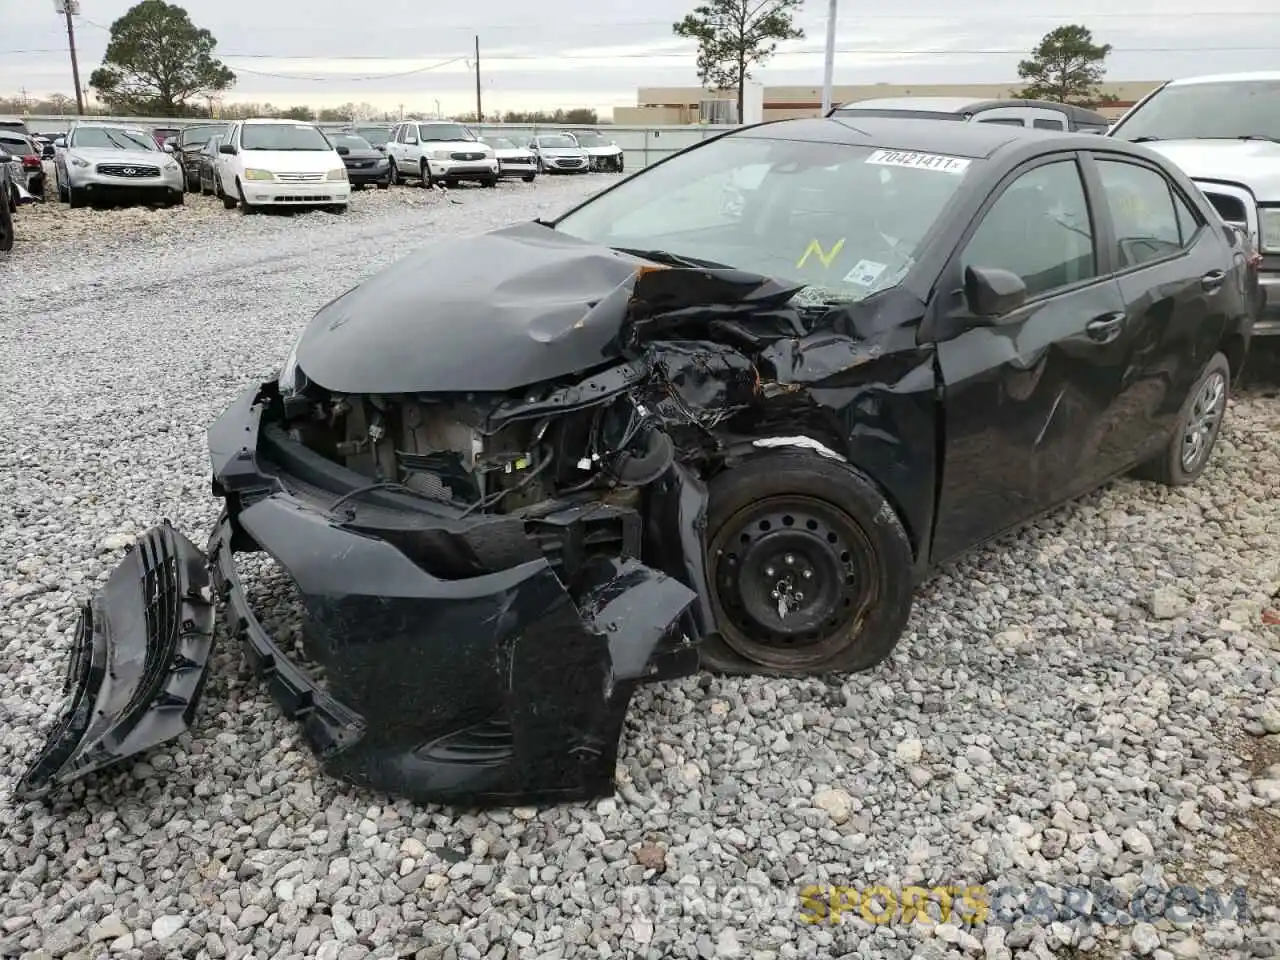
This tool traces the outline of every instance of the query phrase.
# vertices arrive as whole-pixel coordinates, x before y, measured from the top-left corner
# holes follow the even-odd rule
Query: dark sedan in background
[[[379,151],[385,153],[386,145],[390,139],[393,128],[391,125],[383,125],[374,124],[370,125],[359,125],[343,130],[343,133],[353,134],[366,140],[370,146]]]
[[[386,189],[390,186],[391,178],[389,161],[385,154],[371,145],[365,138],[353,133],[343,132],[326,134],[329,140],[335,147],[345,147],[349,152],[341,157],[347,170],[348,178],[354,190],[359,190],[368,185],[376,185],[378,189]]]
[[[225,134],[229,124],[223,123],[198,125],[185,128],[169,139],[165,144],[166,152],[172,152],[182,167],[187,191],[196,192],[200,190],[200,157],[204,147],[212,136]]]
[[[7,153],[18,163],[25,178],[25,189],[34,196],[43,198],[45,194],[46,177],[42,157],[42,149],[33,137],[27,136],[14,131],[0,130],[0,149]]]

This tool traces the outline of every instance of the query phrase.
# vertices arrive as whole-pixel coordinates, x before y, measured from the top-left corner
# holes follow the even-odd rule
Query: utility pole
[[[85,112],[83,95],[79,75],[72,16],[79,13],[79,0],[54,0],[56,10],[64,15],[66,24],[77,105],[77,114],[83,116]]]
[[[477,34],[475,37],[475,62],[476,84],[476,124],[483,123],[483,117],[481,99],[481,82],[479,48],[479,39]]]
[[[826,38],[822,108],[822,116],[826,116],[830,111],[832,107],[834,63],[838,0],[830,0]]]

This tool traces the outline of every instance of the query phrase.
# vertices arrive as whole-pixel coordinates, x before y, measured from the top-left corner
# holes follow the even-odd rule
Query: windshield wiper
[[[1129,142],[1136,143],[1141,143],[1161,140],[1161,137],[1150,135],[1144,135],[1133,138],[1131,138]]]
[[[689,257],[658,249],[648,250],[630,248],[614,247],[615,251],[656,262],[674,266],[687,267],[699,267],[728,269],[727,265],[705,260]]]
[[[1239,136],[1238,139],[1245,141],[1258,140],[1266,141],[1276,143],[1280,143],[1280,138],[1274,137],[1268,135],[1252,134]]]

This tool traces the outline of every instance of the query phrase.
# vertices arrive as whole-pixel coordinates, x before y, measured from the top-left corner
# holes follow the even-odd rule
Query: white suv
[[[494,148],[481,141],[466,125],[451,121],[408,120],[397,124],[385,146],[390,162],[392,183],[401,183],[406,179],[420,179],[424,187],[440,182],[452,185],[464,180],[482,183],[486,188],[495,186],[499,177],[499,165]]]
[[[239,203],[246,213],[264,206],[322,205],[335,212],[344,213],[348,207],[351,189],[342,156],[348,148],[335,148],[319,129],[312,123],[272,119],[248,119],[232,123],[219,147],[215,177],[227,208],[232,209]]]

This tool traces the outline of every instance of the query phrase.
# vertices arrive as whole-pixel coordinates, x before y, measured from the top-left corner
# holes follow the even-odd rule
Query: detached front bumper
[[[18,783],[14,794],[20,799],[42,798],[51,790],[176,737],[190,726],[204,684],[212,642],[214,610],[207,572],[202,554],[166,522],[146,533],[113,572],[104,588],[83,607],[73,640],[63,692],[67,702],[45,744]]]
[[[588,799],[611,792],[618,746],[630,698],[639,683],[695,672],[698,653],[681,621],[697,595],[680,581],[628,557],[597,558],[576,575],[571,593],[518,517],[461,516],[447,505],[414,499],[404,510],[389,506],[397,495],[371,492],[335,512],[332,503],[368,481],[295,443],[272,420],[277,399],[271,384],[244,394],[208,432],[216,486],[228,507],[209,544],[215,579],[243,648],[285,713],[298,720],[324,767],[344,780],[422,801],[479,805]],[[235,573],[234,551],[265,550],[291,578],[302,600],[307,654],[325,668],[323,688],[287,655],[260,624]],[[567,530],[566,543],[580,539],[579,519],[592,508],[538,521]]]

